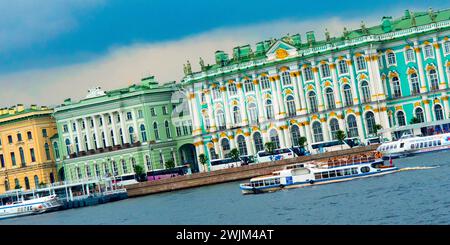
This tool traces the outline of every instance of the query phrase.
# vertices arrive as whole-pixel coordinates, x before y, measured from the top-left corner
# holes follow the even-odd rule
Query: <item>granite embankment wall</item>
[[[134,197],[188,188],[240,180],[247,179],[258,176],[270,174],[274,171],[281,170],[285,165],[313,160],[326,159],[332,157],[347,155],[358,154],[375,150],[378,145],[371,145],[369,146],[359,147],[345,150],[322,153],[309,156],[305,156],[273,162],[268,162],[225,169],[209,172],[205,172],[165,179],[149,182],[143,182],[131,185],[127,187],[128,197]]]

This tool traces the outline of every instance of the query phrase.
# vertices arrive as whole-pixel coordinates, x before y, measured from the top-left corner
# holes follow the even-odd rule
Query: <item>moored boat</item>
[[[334,159],[330,159],[326,162],[321,162],[315,161],[295,164],[286,166],[283,170],[273,172],[271,175],[252,178],[249,183],[240,184],[240,188],[243,194],[253,194],[276,191],[285,188],[293,188],[313,185],[318,184],[323,184],[344,181],[359,178],[387,174],[399,169],[393,165],[385,166],[380,154],[377,153],[370,156],[353,156],[345,158]]]
[[[20,200],[9,203],[0,206],[0,219],[16,217],[28,215],[38,214],[49,211],[54,210],[60,207],[62,203],[55,194],[48,196],[35,198],[28,200]]]

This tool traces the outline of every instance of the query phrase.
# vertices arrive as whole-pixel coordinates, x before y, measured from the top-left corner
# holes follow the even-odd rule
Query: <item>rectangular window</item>
[[[165,106],[163,106],[162,109],[164,115],[167,115],[168,113],[167,107]]]
[[[11,144],[13,143],[13,139],[11,135],[9,135],[8,138],[8,143]]]
[[[138,118],[143,118],[143,111],[142,110],[138,110]]]
[[[150,108],[151,114],[152,116],[156,116],[156,113],[155,108]]]
[[[177,136],[181,136],[182,135],[181,128],[182,127],[178,126],[176,128],[176,132]]]
[[[47,130],[46,129],[42,129],[42,134],[44,138],[47,137],[48,137],[47,132]]]
[[[1,168],[5,168],[5,163],[3,154],[0,154],[0,158]]]
[[[127,114],[127,120],[132,120],[132,113],[131,112],[127,112],[126,116]]]
[[[36,161],[34,149],[32,147],[30,150],[31,160],[31,162],[35,162]]]
[[[68,133],[68,127],[65,123],[65,125],[63,125],[63,131],[64,133]]]
[[[16,164],[15,153],[13,152],[10,153],[12,164],[12,166],[16,166]]]
[[[19,132],[17,135],[17,139],[19,142],[22,141],[22,136]]]
[[[72,131],[75,132],[76,132],[76,125],[74,122],[72,125]]]

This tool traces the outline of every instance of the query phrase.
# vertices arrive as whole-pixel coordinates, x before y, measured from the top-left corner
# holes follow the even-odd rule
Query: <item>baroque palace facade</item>
[[[160,87],[153,77],[142,79],[141,84],[105,92],[98,88],[90,90],[85,99],[75,102],[68,99],[62,105],[55,108],[54,114],[59,134],[52,139],[60,175],[68,181],[78,181],[90,178],[101,178],[107,176],[121,176],[134,175],[134,166],[139,165],[147,172],[165,169],[167,161],[172,160],[177,167],[187,163],[192,163],[191,168],[195,170],[194,148],[192,144],[191,129],[189,119],[178,121],[177,127],[172,124],[172,111],[180,102],[172,97],[173,93],[178,90],[178,86],[173,83],[165,84]]]
[[[34,189],[42,185],[50,184],[57,181],[57,175],[55,163],[55,157],[51,148],[51,142],[50,138],[57,133],[55,123],[52,117],[53,110],[44,106],[40,107],[33,105],[29,108],[25,108],[22,104],[13,107],[0,109],[0,194],[10,190],[19,189],[27,190]]]
[[[342,37],[330,37],[329,32],[325,33],[325,40],[316,41],[314,32],[306,32],[306,41],[302,42],[300,35],[287,36],[277,40],[270,40],[257,43],[255,51],[248,45],[233,48],[232,58],[222,51],[215,52],[216,64],[206,65],[200,60],[201,71],[193,73],[189,62],[185,67],[185,76],[181,84],[189,93],[189,103],[192,113],[194,143],[197,155],[204,153],[211,159],[221,159],[229,157],[230,149],[237,148],[242,155],[251,155],[264,149],[264,143],[271,141],[279,148],[295,146],[301,136],[306,137],[309,147],[336,140],[336,131],[343,130],[349,138],[357,138],[364,142],[379,137],[375,125],[380,125],[384,130],[410,124],[413,117],[422,122],[428,122],[447,119],[450,112],[448,99],[450,67],[450,10],[435,11],[431,10],[415,14],[407,10],[401,18],[383,17],[380,26],[367,27],[362,23],[360,29],[352,31],[345,29]],[[389,139],[400,137],[400,133],[382,130],[382,138]]]

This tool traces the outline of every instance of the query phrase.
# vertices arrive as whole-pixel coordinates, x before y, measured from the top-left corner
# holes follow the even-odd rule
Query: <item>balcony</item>
[[[74,153],[70,154],[70,159],[72,159],[80,157],[89,156],[103,153],[112,152],[123,149],[133,148],[134,147],[138,147],[142,145],[143,144],[139,141],[132,143],[126,143],[122,145],[120,145],[110,146],[105,148],[91,149],[87,151],[81,151],[77,153]]]

